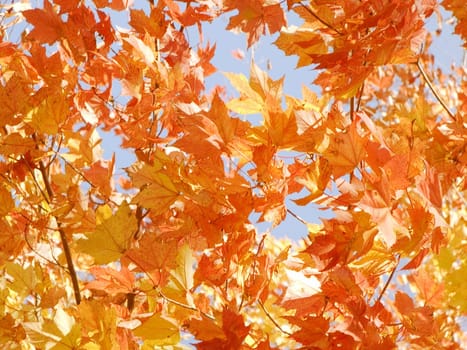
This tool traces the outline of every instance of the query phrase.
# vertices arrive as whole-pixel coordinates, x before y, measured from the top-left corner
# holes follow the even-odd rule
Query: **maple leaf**
[[[10,284],[10,288],[11,288],[18,293],[21,294],[32,291],[34,290],[37,283],[37,277],[33,267],[31,266],[23,267],[15,263],[9,262],[5,265],[6,267],[6,271],[11,278],[13,278],[13,283]]]
[[[124,294],[133,292],[135,279],[134,275],[129,271],[127,267],[123,266],[121,268],[119,271],[107,267],[103,267],[93,266],[89,271],[96,279],[86,284],[86,288],[89,289],[101,290],[109,294],[126,293]]]
[[[16,324],[15,319],[8,313],[0,319],[0,341],[6,346],[13,346],[11,342],[15,343],[19,343],[26,338],[26,334],[24,329],[22,325]]]
[[[31,39],[51,45],[62,37],[64,30],[64,25],[60,18],[56,13],[52,4],[48,0],[44,0],[44,9],[37,8],[23,11],[22,14],[30,23],[34,25],[34,29],[27,35]]]
[[[329,328],[329,321],[323,317],[319,316],[307,316],[300,319],[294,317],[288,316],[283,316],[287,319],[293,324],[299,328],[299,329],[292,334],[292,338],[304,345],[320,349],[324,349],[329,347],[329,341],[326,335]]]
[[[241,347],[250,330],[251,326],[246,326],[242,316],[226,307],[222,311],[222,326],[215,325],[215,326],[209,326],[204,330],[203,330],[205,322],[200,322],[196,320],[191,321],[190,327],[193,327],[194,334],[202,341],[198,344],[200,349],[237,349]]]
[[[108,198],[111,194],[113,189],[112,177],[113,169],[115,162],[115,156],[113,156],[111,161],[107,162],[99,161],[92,164],[90,168],[85,170],[83,173],[86,177],[104,196]]]
[[[33,140],[29,137],[25,137],[18,133],[12,133],[3,137],[0,141],[0,152],[6,156],[26,154],[29,151],[33,149],[35,144]]]
[[[419,269],[416,273],[408,276],[408,280],[413,282],[413,286],[418,290],[418,297],[424,301],[428,305],[434,308],[438,308],[442,307],[443,301],[445,298],[445,294],[446,292],[444,283],[437,283],[434,287],[433,282],[433,276],[427,271],[423,269]]]
[[[240,158],[239,165],[241,167],[244,163],[249,161],[251,152],[249,143],[244,138],[246,135],[250,126],[249,123],[238,118],[234,118],[229,115],[227,107],[217,93],[211,101],[211,107],[207,116],[215,123],[219,135],[223,142],[223,146],[221,143],[222,150],[233,156]]]
[[[136,336],[141,337],[144,341],[142,346],[150,347],[159,346],[174,345],[178,344],[180,340],[180,334],[178,325],[172,320],[165,318],[159,314],[155,314],[143,322],[143,324],[134,329],[134,333]]]
[[[308,66],[314,63],[312,54],[326,54],[328,50],[325,40],[322,36],[316,34],[316,32],[311,28],[299,28],[295,26],[291,26],[281,31],[279,37],[274,43],[279,48],[288,56],[295,55],[299,52],[300,53],[296,68]]]
[[[330,179],[331,170],[326,159],[320,157],[308,167],[306,171],[301,178],[294,180],[298,183],[303,185],[310,193],[309,195],[303,198],[293,200],[296,204],[301,205],[306,205],[323,194],[327,186]]]
[[[82,331],[87,336],[83,336],[83,342],[86,342],[89,347],[98,347],[100,346],[105,349],[111,349],[117,347],[120,342],[117,335],[120,327],[116,327],[117,317],[117,313],[115,305],[109,305],[99,300],[84,300],[78,307],[77,311],[80,316]]]
[[[157,7],[153,7],[149,16],[142,10],[130,8],[130,20],[129,24],[138,32],[142,34],[148,33],[153,37],[157,38],[161,38],[167,29],[168,23],[165,18],[164,13],[161,8],[165,2],[158,2]]]
[[[106,205],[99,207],[96,214],[97,225],[94,232],[87,234],[87,237],[78,241],[79,246],[82,251],[92,256],[94,259],[95,264],[105,264],[115,261],[121,257],[130,246],[131,241],[138,225],[136,218],[132,212],[128,203],[124,200],[114,215],[111,209]]]
[[[467,46],[467,25],[466,27],[467,19],[467,12],[464,5],[466,5],[460,0],[445,0],[440,3],[447,10],[452,12],[456,19],[455,32],[462,37],[464,41],[463,45],[465,49]]]
[[[65,348],[72,348],[78,346],[80,340],[81,332],[80,325],[76,321],[76,319],[61,308],[58,308],[55,312],[53,320],[47,320],[42,323],[38,322],[25,322],[24,325],[27,332],[30,338],[34,339],[36,343],[43,344],[51,344],[57,346],[62,346]]]
[[[164,286],[168,281],[170,270],[177,268],[177,256],[178,244],[175,239],[161,239],[150,233],[145,233],[141,239],[137,243],[137,245],[127,250],[123,259],[137,265],[138,269],[151,277],[153,284]]]
[[[227,104],[227,107],[233,111],[242,114],[253,114],[262,112],[264,108],[264,102],[260,94],[251,87],[249,83],[247,78],[242,74],[224,73],[227,77],[233,86],[240,92],[240,98],[230,100]]]
[[[345,174],[353,171],[363,159],[365,155],[365,150],[367,139],[359,135],[356,123],[352,123],[345,132],[332,133],[329,140],[329,146],[323,154],[323,155],[328,161],[332,169],[332,173],[336,179],[337,178]]]
[[[264,5],[263,0],[248,0],[234,1],[230,0],[225,2],[226,10],[234,9],[238,9],[238,14],[230,18],[228,26],[225,28],[228,30],[241,30],[247,34],[248,48],[250,46],[259,40],[260,36],[266,33],[266,27],[268,28],[270,35],[280,30],[286,23],[284,12],[279,3]]]
[[[146,164],[136,164],[130,168],[126,169],[135,186],[137,186],[141,189],[132,201],[143,207],[150,209],[156,214],[161,214],[168,209],[171,204],[179,197],[179,192],[171,179],[161,171],[163,166],[161,163],[157,164],[152,167]]]
[[[131,7],[133,3],[133,0],[111,0],[113,1],[105,0],[95,0],[95,2],[96,6],[100,8],[105,7],[109,7],[117,11],[122,11],[127,9]]]
[[[418,307],[414,307],[413,301],[407,294],[397,290],[395,297],[395,305],[400,313],[401,317],[402,323],[407,330],[412,333],[418,335],[428,335],[432,334],[434,324],[433,323],[433,309],[428,306]]]
[[[3,313],[0,317],[0,343],[8,348],[30,343],[39,348],[133,349],[176,348],[192,345],[200,349],[237,349],[308,348],[312,349],[395,348],[464,347],[459,320],[467,308],[465,278],[465,165],[467,157],[463,117],[467,110],[465,69],[455,67],[425,72],[422,68],[437,66],[429,46],[437,35],[426,36],[426,20],[436,9],[437,1],[252,0],[148,1],[146,8],[127,0],[48,0],[32,5],[23,1],[1,4],[0,57],[0,234],[0,266],[5,275],[0,292]],[[250,48],[267,33],[272,34],[277,48],[298,58],[297,66],[316,71],[315,86],[303,87],[300,97],[284,94],[291,89],[288,72],[277,80],[269,72],[261,70],[261,43],[254,49],[249,74],[225,73],[237,95],[205,79],[219,67],[220,45],[203,42],[212,21],[227,23],[227,30],[246,34],[245,43]],[[259,237],[262,226],[251,221],[271,221],[273,230],[288,217],[286,203],[294,193],[304,212],[295,216],[309,232],[301,244],[267,235]],[[465,40],[466,7],[462,0],[443,0],[444,8],[453,11],[456,32]],[[121,147],[109,161],[105,161],[107,131],[121,138]],[[114,171],[128,152],[138,159],[121,174]],[[334,216],[314,223],[315,205]],[[121,15],[129,15],[129,29],[117,26]],[[305,85],[314,75],[302,69]],[[297,25],[286,28],[286,14]],[[31,323],[31,304],[39,318]],[[120,186],[114,186],[114,179],[121,175]],[[314,93],[318,84],[323,94]]]

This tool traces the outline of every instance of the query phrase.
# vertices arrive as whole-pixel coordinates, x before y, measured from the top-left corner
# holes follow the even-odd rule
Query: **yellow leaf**
[[[133,333],[137,336],[142,338],[149,345],[157,346],[170,345],[174,345],[178,343],[180,339],[179,327],[175,324],[168,320],[164,318],[159,314],[155,314],[141,325],[135,329]]]
[[[112,209],[107,205],[101,205],[96,211],[96,225],[100,225],[105,221],[109,219],[112,215]]]
[[[179,192],[170,178],[161,171],[163,168],[163,164],[157,161],[151,166],[145,164],[140,167],[138,163],[127,170],[129,175],[133,181],[133,185],[140,188],[140,192],[133,198],[132,202],[146,208],[151,209],[152,213],[156,215],[161,214],[166,211],[169,207],[179,196]]]
[[[27,292],[33,291],[37,285],[36,276],[33,267],[29,266],[25,268],[15,263],[7,262],[5,265],[7,274],[13,278],[13,282],[7,286],[20,294]]]
[[[155,182],[143,187],[141,191],[133,198],[133,202],[138,204],[146,208],[151,209],[153,214],[156,215],[164,213],[170,206],[178,197],[179,193],[178,192],[168,178],[167,179],[164,184],[162,184]]]
[[[228,78],[230,82],[240,93],[240,97],[236,99],[233,99],[227,103],[227,107],[233,111],[240,114],[253,114],[263,112],[264,102],[260,95],[251,87],[246,77],[243,74],[225,73],[223,74]]]
[[[26,116],[25,121],[30,123],[33,127],[41,132],[51,134],[56,134],[58,131],[59,125],[65,120],[68,113],[68,106],[62,96],[58,94],[56,94],[45,97],[39,105],[31,110]]]
[[[193,267],[195,263],[191,250],[187,244],[185,244],[180,248],[178,250],[176,261],[177,267],[170,272],[171,276],[169,283],[163,288],[163,292],[166,297],[191,306],[195,304],[189,292],[193,286],[193,278],[194,272]]]
[[[467,273],[467,261],[463,260],[461,264],[461,268],[448,272],[446,278],[445,277],[446,289],[449,296],[449,304],[453,307],[457,307],[461,313],[467,313],[467,281],[466,277]]]
[[[56,313],[54,319],[54,321],[57,327],[63,335],[65,335],[69,334],[75,324],[75,322],[74,318],[66,313],[63,309],[59,308]]]
[[[114,215],[110,216],[110,208],[104,206],[97,211],[96,218],[98,224],[95,231],[88,235],[87,239],[81,239],[78,243],[82,251],[94,257],[95,264],[106,264],[118,260],[120,257],[128,248],[132,237],[137,228],[138,223],[136,218],[132,213],[127,202],[125,200]]]
[[[195,262],[193,257],[192,252],[188,244],[184,244],[178,251],[178,256],[177,254],[176,262],[178,267],[170,274],[183,286],[184,290],[190,290],[193,286],[193,266]]]
[[[55,315],[54,321],[46,319],[42,322],[27,322],[23,323],[29,339],[37,346],[40,348],[44,348],[56,350],[66,350],[79,348],[78,347],[81,337],[81,328],[69,314],[62,310]],[[66,325],[59,324],[64,321]],[[63,334],[64,329],[67,333]]]

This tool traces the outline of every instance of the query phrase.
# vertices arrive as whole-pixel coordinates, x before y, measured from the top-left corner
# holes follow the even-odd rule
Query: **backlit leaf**
[[[119,207],[115,214],[111,214],[107,208],[100,211],[101,215],[97,215],[97,225],[95,231],[87,235],[87,239],[82,239],[78,242],[81,249],[85,252],[93,257],[96,264],[104,264],[115,261],[130,247],[131,240],[137,228],[137,221],[130,208],[128,203],[124,201]]]
[[[135,335],[142,338],[146,344],[154,346],[175,345],[180,341],[180,334],[178,325],[161,316],[160,314],[155,314],[148,319],[149,320],[144,321],[142,325],[138,327],[133,331]]]

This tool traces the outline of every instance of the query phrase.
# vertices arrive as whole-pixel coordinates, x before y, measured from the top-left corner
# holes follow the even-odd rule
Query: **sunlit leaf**
[[[160,314],[155,314],[147,320],[143,322],[143,324],[135,329],[134,332],[135,335],[142,338],[146,344],[156,346],[173,345],[177,344],[180,340],[180,334],[178,325],[161,316]]]
[[[96,230],[88,235],[86,239],[80,239],[79,244],[82,251],[92,256],[96,264],[105,264],[117,260],[130,246],[131,240],[137,228],[137,221],[128,204],[125,200],[119,207],[116,213],[112,214],[108,207],[102,207],[98,213],[96,218],[97,222]]]

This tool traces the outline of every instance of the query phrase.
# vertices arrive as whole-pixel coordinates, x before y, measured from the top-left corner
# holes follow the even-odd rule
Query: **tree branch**
[[[81,297],[80,293],[79,284],[76,272],[73,261],[71,256],[71,252],[69,246],[65,233],[56,217],[54,218],[57,222],[58,229],[64,252],[67,263],[68,271],[71,277],[72,284],[76,303],[79,305],[81,301]],[[51,186],[49,181],[47,172],[43,162],[39,160],[39,169],[42,175],[47,194],[49,199],[45,198],[48,203],[53,197],[53,190]]]

